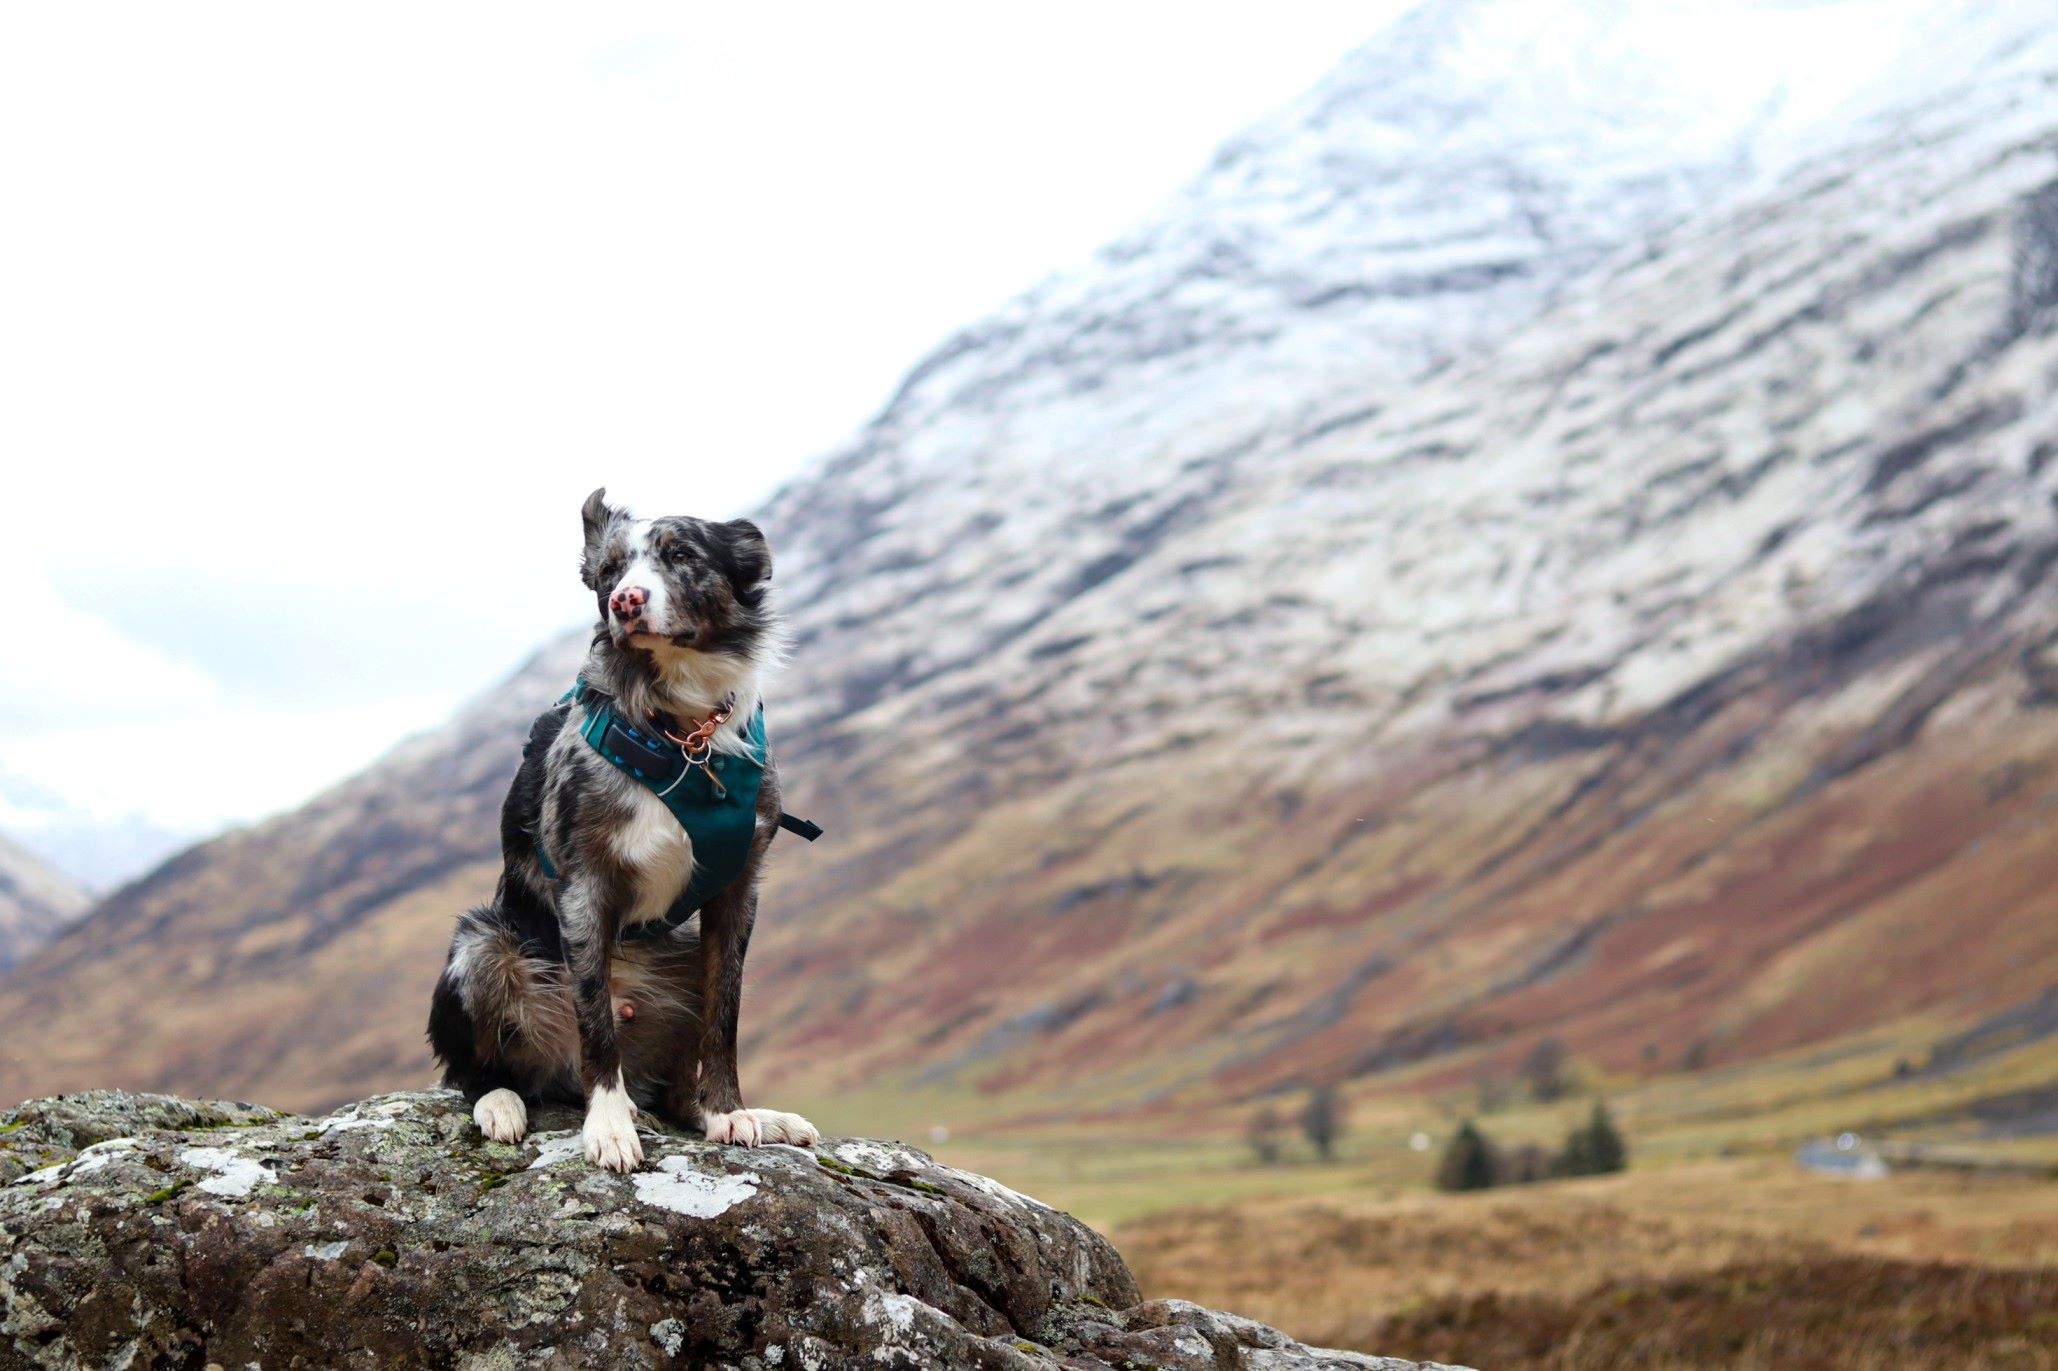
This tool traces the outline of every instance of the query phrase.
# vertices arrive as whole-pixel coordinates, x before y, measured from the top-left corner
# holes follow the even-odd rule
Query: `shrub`
[[[1496,1159],[1496,1184],[1528,1184],[1548,1179],[1552,1173],[1553,1155],[1544,1148],[1534,1143],[1525,1143],[1503,1151],[1494,1148],[1489,1143],[1489,1149]]]
[[[1540,1040],[1523,1061],[1519,1073],[1527,1084],[1535,1101],[1547,1103],[1561,1098],[1572,1090],[1568,1054],[1562,1042],[1554,1037]]]
[[[1269,1106],[1264,1106],[1252,1116],[1247,1126],[1246,1137],[1258,1161],[1265,1165],[1275,1164],[1279,1161],[1284,1125],[1278,1114]]]

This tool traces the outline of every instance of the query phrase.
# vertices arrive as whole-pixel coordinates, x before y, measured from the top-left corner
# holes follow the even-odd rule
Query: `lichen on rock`
[[[1406,1363],[1308,1348],[1261,1324],[1175,1301],[1143,1302],[1128,1269],[1108,1242],[1069,1216],[898,1143],[842,1140],[815,1148],[727,1148],[677,1134],[646,1135],[646,1169],[624,1177],[586,1165],[572,1112],[539,1110],[535,1132],[517,1146],[484,1141],[459,1097],[445,1091],[378,1096],[319,1120],[244,1106],[107,1091],[28,1102],[0,1119],[0,1369],[132,1367],[731,1367],[746,1371],[847,1367],[1094,1368],[1404,1368]]]

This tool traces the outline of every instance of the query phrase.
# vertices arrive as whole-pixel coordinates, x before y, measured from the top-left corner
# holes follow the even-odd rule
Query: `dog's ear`
[[[607,505],[604,486],[593,491],[582,506],[583,540],[580,570],[582,580],[590,589],[599,590],[598,580],[607,536],[611,524],[621,515],[621,511]]]
[[[747,519],[735,519],[721,523],[730,579],[739,599],[754,599],[772,577],[772,559],[768,542],[759,527]]]

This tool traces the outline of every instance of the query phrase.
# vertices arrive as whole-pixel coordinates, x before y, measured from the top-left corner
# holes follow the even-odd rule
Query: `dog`
[[[763,533],[748,520],[636,519],[607,503],[603,487],[584,502],[581,578],[595,596],[599,620],[576,688],[536,720],[501,814],[503,870],[492,902],[460,915],[433,997],[427,1034],[448,1086],[462,1090],[485,1137],[511,1143],[525,1135],[531,1102],[583,1103],[585,1156],[595,1165],[626,1173],[643,1160],[634,1117],[643,1109],[716,1142],[813,1144],[820,1135],[796,1113],[744,1107],[736,1061],[743,968],[766,850],[779,827],[813,828],[783,815],[759,709],[766,677],[778,655],[780,628],[769,592],[771,553]],[[676,807],[689,789],[709,806],[697,837],[685,826],[704,811]]]

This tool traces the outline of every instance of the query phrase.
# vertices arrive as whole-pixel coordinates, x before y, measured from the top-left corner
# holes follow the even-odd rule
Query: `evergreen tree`
[[[1568,1132],[1562,1148],[1553,1158],[1551,1172],[1554,1177],[1573,1177],[1591,1174],[1591,1165],[1588,1144],[1588,1134],[1585,1125],[1577,1125]]]
[[[1627,1148],[1624,1139],[1616,1128],[1604,1103],[1597,1101],[1586,1129],[1588,1160],[1591,1169],[1588,1174],[1602,1174],[1623,1171],[1627,1165]]]
[[[1440,1162],[1436,1182],[1439,1189],[1456,1192],[1489,1188],[1495,1181],[1495,1167],[1491,1144],[1468,1118],[1453,1136]]]
[[[1595,1175],[1624,1170],[1628,1161],[1626,1145],[1603,1103],[1597,1102],[1587,1122],[1571,1130],[1553,1168],[1554,1174],[1567,1177]]]
[[[1301,1129],[1324,1161],[1331,1159],[1335,1143],[1345,1129],[1345,1115],[1343,1103],[1335,1087],[1326,1085],[1317,1088],[1311,1093],[1300,1117]]]

